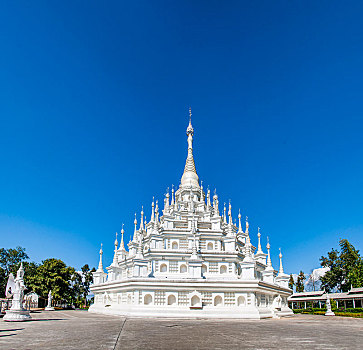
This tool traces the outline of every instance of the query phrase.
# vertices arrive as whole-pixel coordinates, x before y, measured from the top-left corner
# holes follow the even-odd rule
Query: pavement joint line
[[[127,318],[125,318],[120,330],[120,331],[117,337],[116,341],[114,345],[113,350],[115,350],[120,337],[125,324],[127,320]]]

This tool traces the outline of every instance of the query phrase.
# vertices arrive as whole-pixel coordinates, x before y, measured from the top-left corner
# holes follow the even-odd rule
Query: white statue
[[[48,294],[48,304],[46,308],[44,309],[47,311],[53,311],[55,310],[53,306],[52,308],[52,298],[51,289]]]
[[[327,295],[326,303],[327,311],[325,314],[325,316],[335,316],[335,313],[332,311],[331,306],[330,298],[328,294]]]
[[[23,301],[25,286],[23,276],[24,278],[24,271],[22,262],[18,272],[17,270],[17,275],[14,281],[14,283],[11,281],[12,275],[9,276],[9,279],[6,292],[8,296],[12,294],[13,297],[12,302],[12,307],[6,311],[6,315],[3,317],[4,321],[25,321],[30,319],[31,317],[28,310],[23,307]]]

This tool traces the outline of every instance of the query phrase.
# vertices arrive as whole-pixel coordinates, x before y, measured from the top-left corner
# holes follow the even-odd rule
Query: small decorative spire
[[[143,259],[144,258],[143,253],[142,246],[142,242],[143,238],[141,234],[139,236],[139,240],[137,249],[136,258],[141,259]]]
[[[269,238],[267,235],[267,243],[266,247],[268,252],[267,261],[267,267],[271,269],[272,268],[272,264],[270,254],[270,247]]]
[[[152,204],[151,217],[151,221],[153,224],[154,220],[154,207],[155,205],[154,200],[154,196],[153,198],[152,202],[151,206]]]
[[[203,181],[201,181],[200,192],[200,202],[204,202],[203,187]]]
[[[258,239],[258,253],[263,253],[261,246],[260,238],[261,236],[260,229],[258,226],[258,235],[257,233]]]
[[[190,202],[189,208],[190,206],[190,212],[194,213],[194,201],[193,199],[194,195],[192,191],[192,188],[190,188],[190,194],[189,198]]]
[[[154,230],[157,230],[158,229],[159,219],[159,213],[158,200],[156,200],[155,210],[154,225]]]
[[[124,224],[122,224],[121,235],[121,239],[120,248],[121,250],[125,250],[124,239]]]
[[[164,202],[164,213],[167,213],[169,210],[169,200],[170,196],[169,193],[169,187],[168,187],[165,195]]]
[[[117,238],[118,234],[116,231],[115,236],[115,243],[114,241],[115,248],[115,252],[117,250],[118,242]]]
[[[207,194],[207,210],[209,211],[211,207],[210,191],[210,190],[208,185]]]
[[[281,248],[279,248],[279,257],[280,261],[279,274],[283,274],[284,272],[282,262],[282,257]]]
[[[227,223],[226,214],[226,204],[224,201],[224,210],[223,219],[224,223]]]
[[[103,245],[101,242],[101,247],[99,253],[100,257],[99,259],[99,263],[97,271],[100,272],[104,272],[103,270],[103,266],[102,259],[103,251],[102,249]]]
[[[247,234],[245,246],[245,256],[243,260],[243,261],[247,262],[251,262],[253,261],[252,254],[252,247],[249,235]]]
[[[114,252],[113,262],[112,265],[116,266],[117,264],[117,252],[118,242],[117,237],[118,233],[116,232],[115,236],[116,234],[116,236],[114,244],[115,247]]]
[[[219,207],[218,209],[219,204],[218,197],[216,193],[216,188],[214,191],[213,201],[214,217],[218,217],[219,215]]]
[[[134,237],[135,237],[137,230],[137,224],[136,211],[135,213],[134,226],[135,226],[134,231]]]
[[[232,216],[231,203],[229,200],[229,208],[228,212],[229,222],[228,221],[229,226],[232,226],[233,225]]]
[[[140,226],[140,230],[141,232],[144,228],[143,216],[144,214],[143,209],[143,205],[142,207],[141,213]]]
[[[246,216],[246,233],[248,236],[249,232],[249,227],[248,216]]]
[[[239,209],[238,220],[239,220],[238,233],[243,233],[241,222],[241,214]]]
[[[175,204],[174,199],[174,186],[172,183],[172,193],[171,202],[171,206],[174,206],[174,202]]]

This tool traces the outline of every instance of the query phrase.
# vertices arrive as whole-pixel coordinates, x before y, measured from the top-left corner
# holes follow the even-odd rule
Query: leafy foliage
[[[324,276],[321,277],[322,287],[328,292],[336,289],[341,292],[347,292],[351,286],[356,287],[363,287],[363,262],[362,258],[359,254],[359,250],[356,250],[352,244],[346,239],[342,239],[339,243],[340,247],[340,251],[333,249],[329,252],[327,257],[322,256],[320,259],[322,267],[330,267],[330,270],[326,272]]]
[[[54,299],[59,301],[66,300],[70,300],[72,295],[71,284],[71,279],[75,272],[74,268],[65,266],[67,265],[64,262],[58,259],[51,258],[44,260],[40,266],[38,267],[35,275],[28,287],[30,287],[34,292],[43,297],[46,298],[48,294],[49,290],[52,290],[52,295]]]
[[[294,279],[292,274],[290,274],[289,282],[288,283],[288,287],[293,290],[293,288],[295,284]]]
[[[306,278],[303,272],[304,271],[300,271],[300,272],[297,278],[296,287],[296,292],[304,292],[304,281]]]
[[[14,249],[12,248],[7,249],[3,248],[0,248],[0,267],[4,270],[6,275],[10,273],[12,268],[22,261],[29,259],[28,255],[25,253],[25,249],[19,246]]]
[[[86,300],[90,290],[90,285],[93,281],[93,276],[94,268],[91,270],[88,264],[84,265],[81,272],[76,272],[74,268],[66,265],[62,260],[52,258],[44,260],[40,265],[33,262],[23,261],[30,259],[21,246],[14,249],[0,249],[0,288],[1,298],[5,293],[5,289],[9,273],[13,273],[15,276],[22,260],[24,268],[24,282],[27,288],[27,292],[33,291],[42,297],[46,299],[50,290],[52,290],[52,296],[55,301],[67,302],[69,305],[73,305],[79,307],[87,304]]]
[[[0,248],[0,297],[5,297],[5,290],[7,282],[8,276],[11,272],[13,273],[17,271],[17,268],[20,264],[20,262],[29,259],[28,255],[25,253],[25,249],[19,246],[15,248],[4,249],[6,248]]]

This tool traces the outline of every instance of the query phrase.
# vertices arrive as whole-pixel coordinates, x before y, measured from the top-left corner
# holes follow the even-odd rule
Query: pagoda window
[[[178,248],[178,242],[174,241],[173,243],[172,241],[172,248],[173,250],[177,250]]]
[[[227,273],[227,269],[226,265],[221,265],[220,268],[220,274],[226,274]]]
[[[187,273],[187,266],[184,264],[183,263],[180,267],[180,273]]]
[[[211,242],[210,241],[207,245],[207,250],[213,250],[213,243]]]
[[[167,265],[165,264],[161,264],[160,267],[160,272],[167,272]]]

